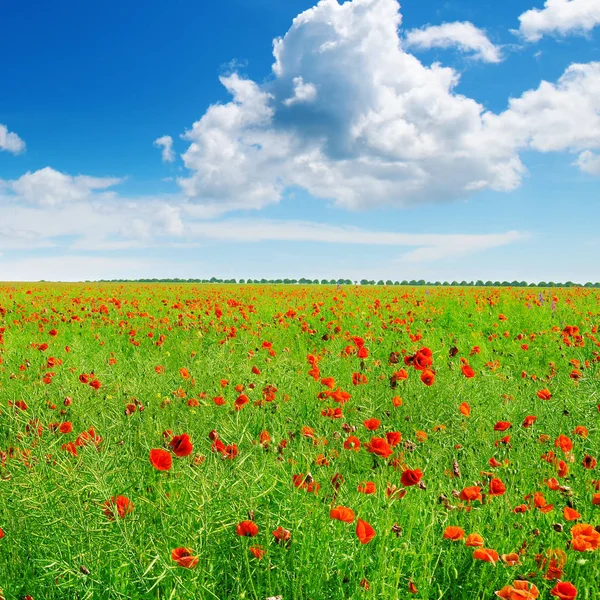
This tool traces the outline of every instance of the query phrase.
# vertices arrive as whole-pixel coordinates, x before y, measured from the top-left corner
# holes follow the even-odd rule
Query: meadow
[[[0,284],[0,586],[6,599],[297,599],[400,598],[467,600],[489,599],[600,598],[600,349],[600,289],[572,287],[555,289],[292,285],[36,284]]]

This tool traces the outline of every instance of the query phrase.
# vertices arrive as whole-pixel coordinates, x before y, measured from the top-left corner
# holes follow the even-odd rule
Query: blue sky
[[[600,185],[600,0],[514,0],[506,2],[406,2],[401,9],[396,0],[309,1],[223,0],[218,3],[183,1],[41,3],[26,1],[1,4],[0,132],[0,280],[172,277],[274,278],[281,277],[455,280],[600,281]]]

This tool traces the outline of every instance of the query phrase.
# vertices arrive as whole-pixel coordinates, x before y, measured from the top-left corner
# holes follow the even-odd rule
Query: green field
[[[291,599],[406,598],[466,600],[487,599],[506,586],[503,598],[536,598],[532,588],[515,597],[514,581],[528,581],[539,589],[539,598],[570,597],[557,581],[573,583],[580,599],[600,599],[600,472],[595,459],[600,457],[600,289],[465,288],[118,284],[1,284],[0,291],[0,583],[5,598],[64,599]]]

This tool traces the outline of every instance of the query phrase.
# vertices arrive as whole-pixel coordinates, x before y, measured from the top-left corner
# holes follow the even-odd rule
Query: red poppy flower
[[[283,527],[279,526],[276,530],[272,531],[272,535],[273,535],[277,543],[286,542],[290,541],[291,537],[291,532]]]
[[[343,445],[344,449],[358,451],[361,445],[361,443],[359,439],[355,436],[349,436]]]
[[[566,521],[572,521],[577,520],[581,518],[581,514],[577,511],[567,506],[564,508],[563,515]]]
[[[482,501],[483,499],[481,493],[481,487],[475,486],[474,486],[464,488],[460,493],[460,499],[470,502],[476,500]]]
[[[192,550],[184,547],[172,549],[171,558],[180,566],[186,568],[194,568],[198,563],[198,558],[192,555]]]
[[[368,452],[375,454],[384,458],[388,457],[392,454],[392,450],[386,439],[377,437],[373,437],[367,445],[365,446]]]
[[[502,481],[498,478],[492,478],[489,484],[489,496],[501,496],[506,492],[506,488]]]
[[[72,423],[70,422],[64,422],[59,425],[59,431],[64,434],[67,434],[72,432]]]
[[[462,366],[461,370],[463,374],[466,378],[472,378],[476,375],[473,369],[470,365],[466,364]]]
[[[363,493],[368,495],[370,494],[374,494],[376,491],[376,486],[374,482],[368,481],[360,484],[359,484],[358,488],[358,492]]]
[[[393,432],[387,432],[386,435],[386,439],[389,444],[392,448],[394,447],[401,442],[402,438],[402,434],[400,432],[396,432],[392,431]]]
[[[461,413],[465,416],[470,416],[471,410],[470,405],[466,402],[462,402],[459,408],[459,409]]]
[[[435,373],[429,369],[425,369],[422,373],[420,378],[422,382],[423,383],[427,386],[432,386],[435,381]]]
[[[562,600],[573,600],[576,598],[578,591],[576,587],[572,583],[568,582],[559,582],[550,590],[550,594]]]
[[[259,529],[257,525],[253,521],[249,520],[245,520],[238,523],[236,527],[236,535],[241,536],[254,537],[259,533]]]
[[[494,425],[494,430],[497,431],[505,431],[511,427],[512,426],[510,422],[506,422],[500,421]]]
[[[357,522],[356,530],[356,534],[361,544],[368,544],[376,535],[376,533],[372,526],[367,522],[359,518]]]
[[[448,526],[445,530],[443,535],[444,539],[447,539],[455,541],[460,540],[464,538],[465,534],[464,530],[460,527],[456,526]]]
[[[571,528],[571,533],[572,537],[571,544],[572,549],[580,552],[597,550],[600,545],[600,533],[596,531],[592,525],[588,524],[578,524]]]
[[[414,470],[410,469],[405,469],[401,476],[401,482],[403,486],[407,487],[411,486],[418,485],[421,480],[423,476],[422,471],[418,469]]]
[[[481,535],[476,533],[473,533],[468,535],[465,541],[465,545],[468,547],[483,547],[484,543],[484,539]]]
[[[160,471],[167,471],[171,469],[172,465],[172,458],[171,454],[167,451],[163,449],[155,449],[157,448],[151,450],[149,455],[150,461],[154,468]]]
[[[369,431],[373,431],[379,428],[380,424],[380,420],[379,420],[375,418],[371,418],[366,420],[363,422],[364,425]]]
[[[536,600],[539,596],[539,590],[535,585],[527,581],[516,580],[518,581],[513,581],[513,585],[508,585],[500,590],[495,592],[495,595],[506,600]]]
[[[349,508],[341,506],[331,508],[330,514],[330,518],[338,520],[346,523],[350,523],[354,521],[355,515],[354,511]]]
[[[252,555],[259,560],[263,558],[266,553],[266,551],[260,546],[250,546],[249,550]]]
[[[134,510],[134,504],[126,497],[120,495],[116,497],[112,497],[103,504],[104,509],[103,512],[110,520],[114,519],[116,508],[116,514],[121,518],[123,518]]]
[[[499,556],[497,552],[492,549],[478,548],[473,552],[473,558],[479,560],[486,562],[490,562],[494,564],[499,560]]]
[[[177,457],[183,457],[187,456],[191,454],[193,450],[193,445],[188,434],[184,432],[184,434],[178,436],[174,436],[170,441],[169,446],[173,452]]]

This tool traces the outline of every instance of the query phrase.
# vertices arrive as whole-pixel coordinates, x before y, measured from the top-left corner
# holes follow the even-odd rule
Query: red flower
[[[396,446],[397,444],[401,442],[402,438],[402,434],[400,432],[396,432],[392,431],[393,432],[387,432],[386,435],[386,439],[392,448]]]
[[[497,431],[505,431],[511,427],[512,426],[510,422],[506,422],[500,421],[494,425],[494,430]]]
[[[423,474],[421,470],[417,469],[415,470],[407,469],[402,472],[401,478],[401,482],[403,486],[407,487],[411,486],[418,485],[422,478]]]
[[[347,450],[352,450],[356,451],[360,448],[361,444],[360,440],[355,436],[349,436],[347,440],[344,443],[343,447]]]
[[[475,373],[471,366],[467,364],[464,364],[461,369],[463,374],[466,378],[473,378],[475,375]]]
[[[241,536],[254,537],[259,533],[259,529],[257,525],[253,521],[249,520],[244,520],[237,524],[236,529],[236,535]]]
[[[104,509],[103,512],[110,520],[113,520],[115,515],[115,507],[117,515],[121,518],[124,518],[125,516],[133,511],[134,507],[133,503],[126,497],[121,495],[116,497],[112,497],[103,504]]]
[[[186,568],[194,568],[198,563],[198,558],[192,555],[192,550],[184,547],[180,547],[172,550],[171,556],[174,561],[180,566]]]
[[[572,583],[568,582],[558,582],[550,592],[550,594],[562,600],[572,600],[576,598],[578,592],[576,588]]]
[[[391,448],[386,439],[377,437],[373,437],[370,441],[366,446],[367,452],[373,453],[384,458],[389,457],[393,452]]]
[[[427,386],[432,386],[435,380],[435,376],[434,372],[428,369],[424,369],[422,373],[420,378],[422,382],[423,383]]]
[[[150,451],[149,459],[154,468],[160,471],[167,471],[171,469],[172,465],[172,458],[171,454],[167,451],[162,449],[157,449],[155,448]]]
[[[380,420],[379,420],[375,418],[371,418],[366,420],[363,422],[364,425],[369,431],[373,431],[379,428],[380,424]]]
[[[374,494],[376,491],[376,487],[375,483],[371,481],[367,481],[360,484],[359,484],[358,488],[358,492],[363,493],[368,495],[370,494]]]
[[[359,518],[357,523],[356,530],[356,534],[361,544],[368,544],[376,535],[376,533],[372,526],[367,522]]]
[[[346,523],[350,523],[354,521],[355,515],[354,511],[346,507],[340,506],[331,509],[330,514],[330,518],[338,520]]]
[[[252,546],[248,549],[254,557],[258,559],[262,559],[266,552],[261,546]]]
[[[489,496],[501,496],[506,492],[506,488],[502,481],[498,478],[493,478],[489,484]]]
[[[193,450],[193,446],[187,433],[178,436],[174,436],[170,441],[169,445],[173,452],[177,457],[183,457],[187,456],[191,454]]]
[[[72,423],[70,422],[64,422],[59,425],[59,431],[64,434],[67,434],[72,432]]]

